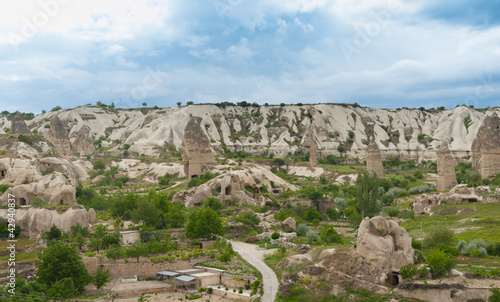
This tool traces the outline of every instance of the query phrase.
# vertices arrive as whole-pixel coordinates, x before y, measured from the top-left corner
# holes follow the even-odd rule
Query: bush
[[[399,209],[397,207],[393,206],[394,207],[388,207],[383,210],[387,213],[388,216],[392,217],[396,217],[399,213]]]
[[[315,243],[319,240],[319,236],[316,232],[312,231],[309,231],[306,236],[307,236],[307,241],[309,244],[313,244]]]
[[[470,255],[474,257],[486,256],[488,253],[486,248],[487,246],[483,239],[479,238],[481,239],[475,239],[471,240],[468,244],[465,240],[460,240],[456,247],[456,249],[460,251],[460,254],[465,255]]]
[[[316,207],[317,206],[309,206],[306,212],[304,213],[303,218],[306,220],[311,222],[317,219],[317,220],[321,220],[322,218],[322,216],[318,211]]]
[[[420,194],[430,192],[435,190],[435,186],[433,185],[418,185],[420,186],[413,187],[408,190],[408,194],[411,195]]]
[[[453,231],[447,228],[438,226],[433,230],[427,238],[425,238],[424,245],[427,247],[431,248],[441,244],[445,246],[449,246],[452,244],[453,240],[453,235],[454,237]]]
[[[276,240],[280,238],[280,234],[278,232],[274,232],[271,236],[271,239]]]
[[[488,245],[486,249],[488,254],[491,255],[496,256],[500,256],[500,243],[495,243],[497,244],[492,244]]]
[[[328,217],[332,220],[337,221],[340,216],[339,212],[333,208],[327,208],[326,213]]]
[[[427,274],[427,269],[425,265],[409,265],[405,266],[400,267],[400,273],[405,280],[409,280],[413,278],[415,276],[425,277]]]
[[[443,251],[440,249],[436,248],[427,253],[426,261],[430,268],[430,271],[433,277],[438,277],[442,276],[447,272],[448,272],[453,268],[455,264],[454,260],[450,257]]]
[[[212,294],[213,292],[213,288],[209,287],[208,289],[207,287],[207,292],[208,294]]]
[[[489,290],[493,293],[492,294],[488,299],[488,302],[500,302],[500,290],[497,288],[493,288]]]
[[[338,234],[332,226],[331,226],[326,229],[322,231],[320,236],[323,243],[328,244],[340,244],[344,242],[343,237],[342,235]]]
[[[302,223],[301,223],[297,225],[296,230],[298,235],[300,236],[304,236],[308,233],[310,229],[309,228],[306,224]]]

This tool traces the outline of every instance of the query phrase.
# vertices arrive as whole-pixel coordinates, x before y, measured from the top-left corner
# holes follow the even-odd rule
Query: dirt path
[[[263,277],[264,294],[262,298],[262,302],[270,302],[274,301],[278,290],[279,284],[278,280],[275,273],[262,261],[265,254],[272,253],[276,250],[263,250],[254,245],[235,241],[231,241],[234,251],[239,253],[243,258],[260,271]]]

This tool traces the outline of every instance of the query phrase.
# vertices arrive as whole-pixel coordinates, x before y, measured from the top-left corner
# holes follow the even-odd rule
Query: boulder
[[[387,270],[391,270],[398,269],[402,266],[414,263],[414,251],[411,238],[404,229],[399,226],[396,222],[387,220],[381,217],[374,217],[370,219],[367,217],[362,221],[358,230],[357,247],[357,252],[360,256],[364,257],[366,261]]]
[[[281,224],[283,228],[284,228],[288,231],[294,231],[296,228],[296,222],[294,218],[290,217],[288,217]]]
[[[269,216],[265,216],[264,219],[266,221],[270,223],[272,223],[276,221],[274,215],[267,215]]]
[[[199,186],[198,187],[192,196],[186,200],[185,205],[185,206],[189,208],[195,206],[201,206],[206,199],[210,197],[212,197],[211,189],[205,184],[203,184]]]
[[[258,238],[255,236],[250,236],[246,238],[244,242],[247,243],[254,243],[260,241],[259,238]]]
[[[269,232],[264,232],[262,233],[257,235],[256,237],[260,240],[266,239],[267,238],[271,238],[271,235],[273,235]]]
[[[310,245],[304,244],[298,244],[300,245],[296,245],[296,248],[298,252],[302,254],[306,254],[309,250],[311,247]]]
[[[95,210],[92,208],[90,208],[88,212],[89,216],[89,223],[92,224],[97,220],[97,218]]]

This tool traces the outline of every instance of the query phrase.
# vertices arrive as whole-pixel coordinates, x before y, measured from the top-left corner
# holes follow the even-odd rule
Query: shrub
[[[488,302],[500,302],[500,290],[497,288],[493,288],[490,290],[492,293],[492,295],[488,298]]]
[[[333,208],[327,208],[326,213],[328,217],[332,220],[336,221],[339,217],[339,212]]]
[[[303,218],[306,220],[311,222],[317,219],[317,220],[321,220],[322,219],[322,215],[320,214],[315,206],[309,206],[306,212],[304,213]]]
[[[208,294],[212,294],[213,292],[213,288],[209,287],[208,289],[207,287],[207,292]]]
[[[405,266],[400,267],[400,273],[405,280],[409,280],[413,278],[415,276],[425,277],[427,274],[427,269],[425,265],[409,265]]]
[[[280,238],[280,234],[278,232],[274,232],[271,236],[271,239],[276,240]]]
[[[310,229],[309,228],[306,224],[302,223],[301,223],[297,225],[296,230],[298,235],[300,236],[304,236],[308,233]]]
[[[439,226],[435,228],[425,240],[424,245],[427,247],[431,248],[441,244],[446,246],[450,246],[453,241],[453,236],[454,236],[453,232],[449,229],[444,227]]]
[[[332,226],[331,226],[326,229],[322,231],[320,236],[323,243],[328,244],[339,244],[344,242],[343,237],[342,235],[338,234]]]
[[[475,239],[471,240],[468,244],[466,241],[462,240],[459,241],[456,247],[456,249],[460,251],[460,254],[465,255],[470,255],[476,257],[489,255],[486,249],[486,244],[483,239],[479,238],[481,239]]]
[[[389,207],[385,208],[385,212],[386,212],[388,216],[392,217],[396,217],[399,213],[399,209],[397,207],[393,206],[394,207]]]
[[[442,276],[447,272],[448,272],[453,268],[455,264],[454,260],[450,257],[443,251],[440,249],[436,248],[427,253],[426,261],[430,268],[430,271],[433,277],[438,277]]]
[[[420,186],[413,187],[408,190],[408,194],[411,195],[420,194],[430,192],[435,190],[435,189],[434,185],[418,185]]]
[[[312,231],[309,231],[306,236],[307,236],[307,241],[309,244],[313,244],[315,243],[319,240],[319,236],[316,232]]]

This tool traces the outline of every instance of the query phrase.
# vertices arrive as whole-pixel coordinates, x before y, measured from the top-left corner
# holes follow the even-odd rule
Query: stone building
[[[483,178],[487,178],[492,177],[499,173],[500,173],[500,119],[496,113],[486,117],[478,131],[471,147],[472,155],[472,166],[480,172]]]
[[[455,171],[455,162],[453,158],[446,142],[443,142],[440,147],[437,153],[437,169],[439,177],[437,181],[436,188],[439,191],[447,190],[458,184],[457,181]]]
[[[181,149],[182,151],[182,160],[188,162],[188,175],[190,180],[194,176],[200,177],[208,170],[210,165],[214,164],[214,158],[212,153],[210,141],[194,117],[193,116],[185,127],[184,138]]]
[[[120,236],[120,245],[123,246],[130,246],[134,244],[136,242],[140,241],[140,232],[135,230],[132,230],[128,231],[121,231],[119,232]]]
[[[12,119],[11,124],[11,131],[9,131],[13,134],[31,134],[31,132],[22,117],[18,112],[15,117]]]
[[[70,144],[68,138],[68,132],[61,121],[56,114],[51,120],[50,123],[50,127],[49,131],[47,135],[47,140],[54,145],[55,149],[61,156],[65,157],[69,157],[70,153]]]
[[[382,159],[380,150],[377,144],[373,139],[368,146],[366,161],[367,163],[367,169],[369,173],[374,172],[379,178],[383,178],[384,177]]]
[[[90,135],[90,131],[88,129],[85,125],[82,125],[73,144],[73,148],[74,152],[76,152],[80,154],[80,156],[92,155],[95,151],[95,147],[94,146],[93,141]]]

